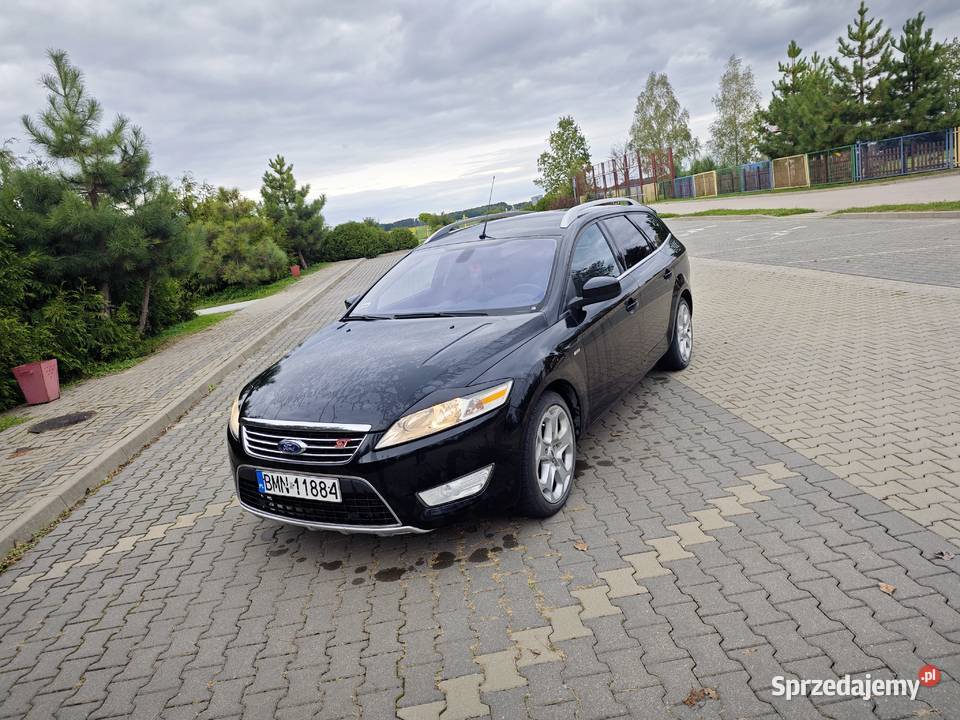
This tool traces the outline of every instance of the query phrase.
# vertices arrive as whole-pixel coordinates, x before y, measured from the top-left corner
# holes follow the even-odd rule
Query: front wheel
[[[576,440],[572,416],[565,400],[555,392],[545,392],[532,411],[524,436],[524,460],[521,472],[521,510],[531,517],[547,517],[553,515],[563,507],[570,493],[576,465]]]
[[[693,330],[692,315],[689,303],[685,298],[681,297],[677,304],[673,335],[670,346],[660,361],[660,367],[669,370],[683,370],[688,366],[692,357],[693,341]]]

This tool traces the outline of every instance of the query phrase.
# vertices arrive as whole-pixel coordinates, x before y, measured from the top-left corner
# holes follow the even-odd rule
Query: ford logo
[[[298,455],[304,452],[307,448],[305,443],[296,439],[282,439],[277,443],[277,447],[280,452],[290,455]]]

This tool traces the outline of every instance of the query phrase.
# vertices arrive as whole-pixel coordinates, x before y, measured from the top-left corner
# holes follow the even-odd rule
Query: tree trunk
[[[298,253],[301,265],[303,269],[307,269],[308,266],[303,255],[302,250],[298,250]]]
[[[100,290],[103,300],[103,307],[101,313],[103,317],[110,317],[111,313],[111,306],[110,283],[106,279],[102,284]]]
[[[144,288],[141,306],[138,328],[138,332],[141,337],[143,336],[146,328],[148,318],[150,298],[152,285],[152,276],[148,275]]]

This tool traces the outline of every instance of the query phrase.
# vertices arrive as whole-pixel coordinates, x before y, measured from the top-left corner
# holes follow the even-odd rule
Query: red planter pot
[[[60,397],[57,359],[49,359],[14,367],[12,371],[22,391],[28,405],[41,404],[55,400]]]
[[[299,278],[301,273],[300,265],[291,265],[290,270],[293,277]]]

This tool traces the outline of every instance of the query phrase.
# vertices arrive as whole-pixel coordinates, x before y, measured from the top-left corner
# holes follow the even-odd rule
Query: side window
[[[670,234],[669,230],[660,218],[646,213],[635,213],[630,215],[630,219],[636,223],[648,238],[656,247],[660,247],[666,241]]]
[[[617,277],[620,271],[617,261],[605,237],[596,224],[591,224],[578,237],[572,254],[571,265],[571,279],[577,295],[581,295],[583,286],[588,280],[594,277],[604,276]]]
[[[614,243],[621,253],[624,259],[627,268],[634,266],[654,250],[634,224],[626,216],[614,216],[603,220],[604,224],[610,232]]]

